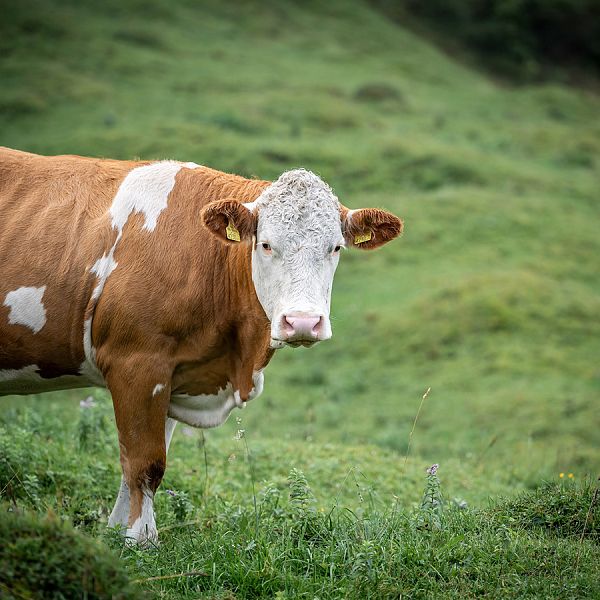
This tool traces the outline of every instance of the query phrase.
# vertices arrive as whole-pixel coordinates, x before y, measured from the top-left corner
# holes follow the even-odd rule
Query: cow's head
[[[373,208],[350,210],[340,204],[330,187],[312,172],[301,169],[284,172],[278,179],[266,188],[254,202],[243,204],[234,199],[213,202],[205,207],[202,215],[204,224],[218,237],[229,243],[252,242],[252,277],[258,298],[271,324],[271,347],[304,345],[308,346],[331,337],[332,333],[329,317],[332,282],[342,248],[374,249],[397,237],[402,232],[402,221],[388,212]]]

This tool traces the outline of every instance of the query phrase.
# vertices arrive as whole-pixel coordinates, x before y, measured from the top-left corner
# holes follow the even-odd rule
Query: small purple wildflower
[[[175,491],[168,489],[167,488],[166,493],[169,495],[176,498],[177,494]]]
[[[96,404],[95,400],[92,396],[88,396],[85,400],[80,401],[79,406],[84,409],[92,408],[96,406]]]
[[[427,474],[432,476],[436,475],[437,471],[439,467],[439,464],[436,463],[427,469]]]

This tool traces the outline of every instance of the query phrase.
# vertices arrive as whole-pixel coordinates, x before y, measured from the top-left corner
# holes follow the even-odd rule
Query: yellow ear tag
[[[227,239],[234,241],[239,242],[241,241],[240,234],[236,227],[235,227],[231,221],[230,220],[226,228],[226,235]]]
[[[367,233],[356,235],[353,243],[357,245],[363,243],[372,239],[372,235],[370,231],[367,232]]]

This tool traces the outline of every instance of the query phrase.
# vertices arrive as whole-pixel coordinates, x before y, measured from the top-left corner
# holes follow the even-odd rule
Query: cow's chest
[[[206,394],[192,395],[184,393],[172,394],[171,396],[168,415],[172,418],[195,427],[209,428],[218,426],[225,422],[233,409],[237,407],[242,409],[245,404],[241,399],[238,390],[234,390],[232,385],[229,381],[226,386],[213,394]],[[254,386],[248,399],[252,400],[260,395],[263,389],[264,377],[262,371],[254,372],[253,379]]]

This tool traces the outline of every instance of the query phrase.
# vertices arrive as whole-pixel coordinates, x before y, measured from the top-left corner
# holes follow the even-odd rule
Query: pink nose
[[[282,328],[287,338],[295,340],[299,339],[314,340],[318,340],[322,327],[322,317],[300,314],[291,314],[282,316]]]

